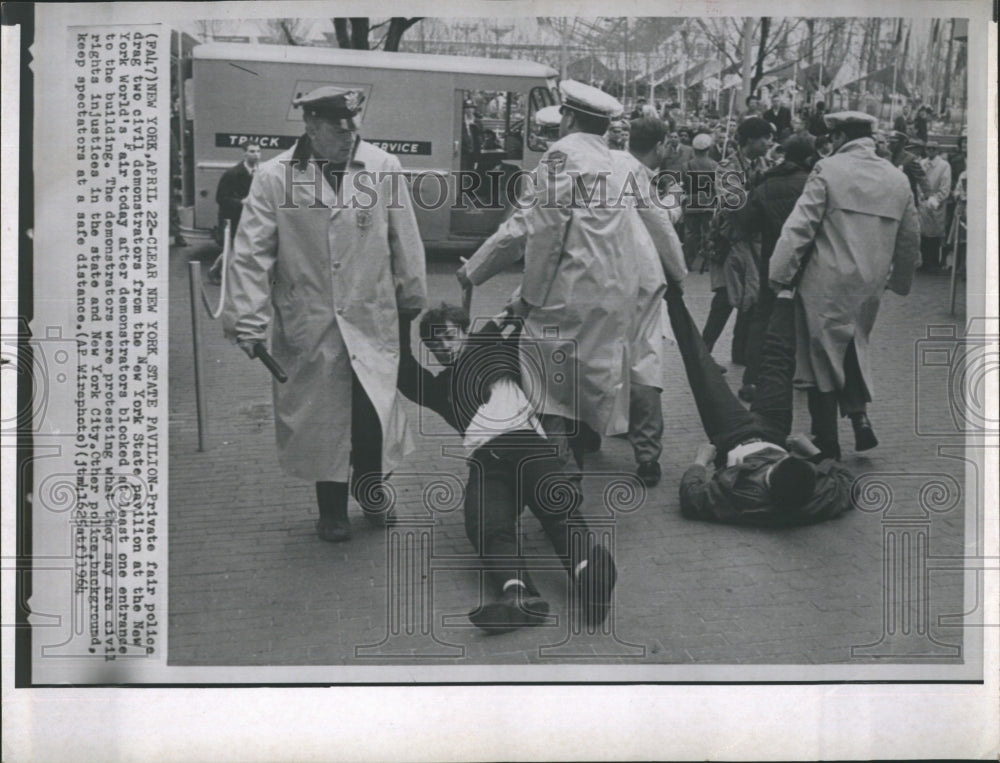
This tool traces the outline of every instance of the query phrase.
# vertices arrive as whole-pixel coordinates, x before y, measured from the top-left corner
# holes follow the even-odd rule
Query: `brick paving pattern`
[[[170,339],[170,493],[169,662],[176,665],[335,665],[398,664],[418,657],[433,664],[561,664],[577,662],[692,664],[864,664],[885,658],[851,646],[883,643],[875,652],[906,663],[905,654],[929,649],[939,662],[961,662],[962,630],[938,625],[938,615],[963,612],[962,573],[938,570],[929,575],[929,633],[914,634],[915,622],[896,628],[896,641],[885,638],[883,594],[883,512],[855,510],[835,521],[794,529],[757,529],[687,521],[679,515],[678,480],[704,437],[676,349],[670,347],[662,400],[666,429],[662,481],[642,502],[614,513],[613,532],[619,575],[613,619],[598,634],[576,633],[566,616],[568,583],[551,556],[537,520],[524,512],[524,547],[548,568],[535,576],[552,609],[552,625],[496,636],[481,635],[463,617],[478,601],[480,581],[462,525],[461,492],[467,469],[448,451],[459,439],[417,434],[418,448],[392,480],[400,526],[391,531],[430,545],[430,563],[389,564],[385,530],[371,529],[352,500],[353,540],[333,545],[316,538],[314,486],[285,476],[276,464],[269,374],[223,338],[219,326],[205,319],[202,334],[210,437],[208,451],[198,453],[186,262],[197,250],[177,247],[171,254]],[[914,400],[931,401],[924,413],[947,425],[947,374],[919,372],[920,386],[914,383],[917,344],[931,324],[951,324],[964,333],[964,307],[954,319],[948,315],[947,277],[919,275],[908,298],[886,295],[873,337],[876,389],[870,415],[882,445],[865,455],[855,454],[849,422],[840,427],[846,463],[860,477],[888,473],[896,507],[917,507],[920,488],[933,474],[946,485],[964,485],[962,460],[939,454],[939,446],[961,444],[956,438],[917,436]],[[609,484],[634,471],[631,449],[623,439],[606,438],[600,452],[588,457],[585,512],[596,519],[609,515],[601,498]],[[944,497],[941,511],[916,513],[915,523],[929,534],[930,556],[962,555],[965,502]],[[460,300],[453,257],[439,255],[428,261],[430,300]],[[512,271],[477,289],[473,310],[482,316],[497,313],[519,277]],[[700,325],[711,299],[707,276],[694,274],[686,285],[686,302]],[[728,364],[731,321],[714,351],[735,390],[743,369]],[[413,429],[446,431],[436,415],[408,406]],[[804,394],[796,392],[795,431],[809,429]],[[391,595],[398,585],[405,591],[432,593],[432,600]]]

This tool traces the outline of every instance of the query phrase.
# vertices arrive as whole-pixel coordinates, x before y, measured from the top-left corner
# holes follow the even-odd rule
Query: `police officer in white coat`
[[[411,447],[396,382],[399,359],[398,315],[415,316],[424,305],[426,290],[424,250],[398,159],[361,140],[357,134],[363,96],[359,91],[324,86],[294,101],[303,108],[306,133],[293,148],[259,167],[246,200],[228,276],[230,286],[227,331],[251,357],[255,344],[266,341],[270,324],[271,353],[288,374],[287,384],[274,384],[274,409],[279,460],[286,473],[315,482],[319,507],[318,536],[326,541],[347,541],[351,533],[347,512],[349,469],[353,462],[352,492],[374,525],[384,522],[382,479]]]
[[[584,448],[580,435],[588,427],[599,434],[611,435],[627,432],[632,338],[639,270],[638,249],[649,242],[633,206],[614,203],[623,196],[625,175],[603,139],[612,118],[622,113],[621,104],[608,94],[582,83],[564,80],[559,84],[562,96],[560,139],[548,148],[515,212],[457,273],[461,283],[479,285],[523,255],[525,264],[519,297],[509,309],[525,321],[520,357],[526,389],[541,414],[544,431],[559,443],[563,462],[569,463],[568,445],[578,466],[582,468]],[[596,193],[590,202],[582,198],[591,191]]]
[[[796,382],[807,389],[815,443],[828,458],[840,458],[837,409],[852,420],[857,451],[873,448],[879,443],[866,413],[872,390],[869,339],[883,294],[887,288],[903,296],[909,293],[919,252],[919,224],[909,180],[888,161],[876,155],[872,131],[875,118],[862,112],[842,112],[824,116],[832,138],[833,154],[817,163],[783,228],[770,261],[770,280],[775,292],[796,286]]]

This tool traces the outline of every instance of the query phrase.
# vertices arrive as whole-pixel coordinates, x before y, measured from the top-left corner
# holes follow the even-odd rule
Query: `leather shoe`
[[[851,419],[855,436],[855,451],[863,451],[873,449],[878,445],[878,441],[875,435],[870,421],[865,413],[851,415]]]
[[[641,462],[637,464],[636,475],[647,488],[655,487],[660,481],[662,474],[661,468],[658,462],[653,461]]]
[[[490,634],[500,634],[522,627],[542,625],[546,623],[549,609],[548,603],[538,596],[530,595],[520,586],[514,586],[503,593],[499,600],[486,604],[468,614],[469,620],[480,629]]]

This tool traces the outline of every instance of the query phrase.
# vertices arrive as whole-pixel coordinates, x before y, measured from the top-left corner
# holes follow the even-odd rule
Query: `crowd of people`
[[[681,512],[688,518],[764,525],[816,522],[849,510],[852,475],[841,463],[837,413],[851,418],[857,451],[878,445],[867,410],[873,391],[869,338],[884,291],[908,293],[919,258],[932,267],[936,223],[950,192],[949,165],[929,150],[927,160],[910,152],[908,135],[880,148],[874,119],[860,112],[822,113],[822,137],[780,107],[711,128],[676,124],[641,109],[628,121],[618,100],[581,82],[562,81],[557,130],[518,206],[455,274],[468,290],[521,261],[524,275],[502,314],[475,322],[463,306],[446,303],[427,311],[424,252],[406,186],[389,188],[399,161],[361,139],[357,120],[362,94],[326,86],[299,98],[306,130],[294,148],[254,169],[229,264],[226,331],[252,359],[266,341],[289,378],[274,388],[279,460],[287,473],[316,483],[319,538],[336,543],[351,538],[347,495],[353,495],[373,525],[386,522],[384,482],[412,448],[402,398],[435,411],[460,435],[469,467],[464,506],[466,535],[486,570],[492,598],[469,613],[469,620],[489,634],[542,623],[549,610],[520,552],[519,519],[525,505],[536,515],[571,581],[573,615],[595,628],[607,618],[618,573],[614,556],[579,512],[587,457],[609,436],[625,435],[634,451],[637,479],[650,488],[664,478],[659,465],[664,429],[660,399],[669,353],[663,337],[669,324],[707,437],[677,481]],[[697,330],[684,302],[685,276],[697,266],[710,268],[714,294],[707,323]],[[710,351],[735,310],[734,361],[746,366],[739,398],[732,393]],[[379,174],[374,204],[330,204],[323,197],[355,193],[351,176],[363,170]],[[811,435],[792,433],[792,384],[808,389]],[[436,363],[411,348],[411,323],[419,317],[417,335]],[[579,189],[602,189],[581,203]]]

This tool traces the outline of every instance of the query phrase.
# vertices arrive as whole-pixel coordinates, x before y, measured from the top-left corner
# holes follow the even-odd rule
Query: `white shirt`
[[[772,443],[763,441],[758,441],[740,445],[730,450],[727,456],[727,467],[737,466],[743,463],[744,459],[750,455],[764,450],[773,449],[788,454],[784,449]]]
[[[521,430],[534,430],[540,437],[545,437],[545,433],[522,389],[511,378],[501,378],[492,385],[490,398],[488,402],[479,407],[466,430],[463,444],[466,456],[469,456],[492,439],[506,433]]]

